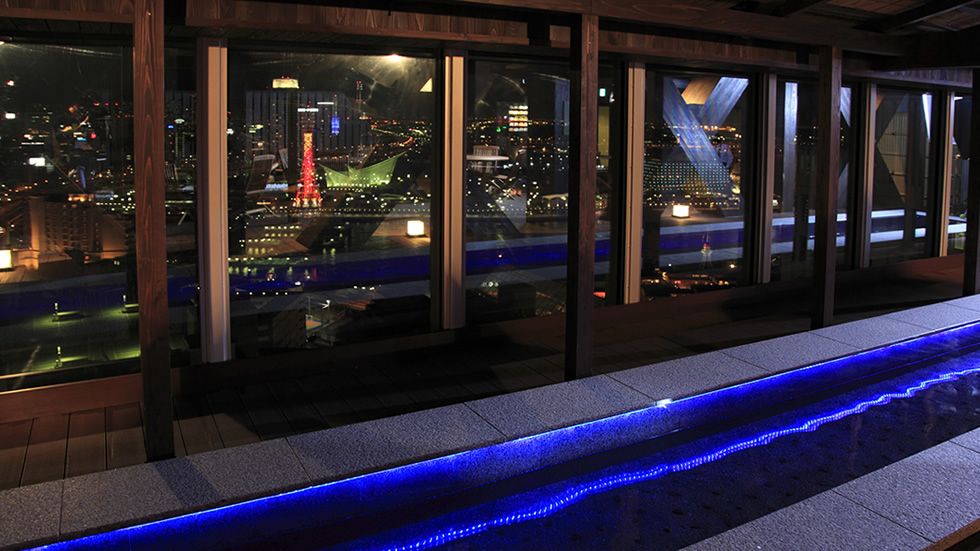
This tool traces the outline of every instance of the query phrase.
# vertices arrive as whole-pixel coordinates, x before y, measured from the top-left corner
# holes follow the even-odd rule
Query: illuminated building
[[[294,200],[294,206],[299,207],[319,207],[321,203],[321,198],[316,181],[316,177],[313,160],[313,136],[311,132],[303,132],[303,150],[302,173],[298,191]]]

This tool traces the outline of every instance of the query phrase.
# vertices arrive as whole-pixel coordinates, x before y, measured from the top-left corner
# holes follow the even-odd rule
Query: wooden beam
[[[50,20],[63,20],[94,23],[132,23],[134,19],[134,5],[133,0],[87,0],[83,2],[52,2],[33,0],[6,0],[0,8],[0,17],[23,18]]]
[[[164,160],[164,65],[163,34],[164,0],[135,0],[133,73],[134,133],[134,167],[135,177],[137,272],[138,276],[140,355],[143,392],[143,407],[147,458],[153,460],[174,456],[168,312]]]
[[[641,3],[630,0],[594,0],[587,12],[609,20],[704,31],[749,38],[755,38],[796,44],[838,46],[845,50],[880,55],[902,55],[906,53],[907,40],[807,18],[788,19],[767,15],[733,10],[715,5],[696,4],[685,0],[647,0]],[[458,0],[463,4],[529,9],[526,0]],[[579,3],[556,3],[550,2],[546,5],[533,4],[536,9],[551,9],[573,14],[582,7]]]
[[[598,17],[594,15],[578,16],[572,25],[570,117],[569,160],[569,198],[566,329],[565,334],[565,380],[573,380],[591,375],[593,351],[593,297],[595,281],[595,219],[597,138],[598,104]]]
[[[926,34],[906,39],[909,43],[908,54],[879,60],[871,66],[871,70],[890,71],[917,69],[970,68],[980,67],[980,50],[976,46],[980,39],[980,26],[952,33],[940,32]]]
[[[839,47],[822,47],[819,56],[818,103],[818,119],[816,197],[814,260],[813,308],[810,326],[814,329],[829,326],[833,320],[836,262],[836,231],[837,195],[840,171],[840,109],[842,52]]]
[[[932,0],[917,7],[883,18],[866,23],[862,28],[875,32],[888,32],[904,26],[914,24],[929,18],[955,10],[975,2],[975,0]]]
[[[226,29],[250,29],[266,31],[290,31],[302,33],[373,36],[386,39],[389,43],[392,39],[419,40],[433,40],[514,45],[525,45],[529,44],[527,23],[511,19],[471,16],[462,9],[454,10],[451,14],[419,12],[393,11],[387,8],[377,9],[378,2],[369,2],[357,7],[266,2],[251,0],[197,0],[187,2],[186,25]]]
[[[964,275],[963,295],[968,296],[980,293],[980,170],[971,170],[969,175],[967,203],[967,226],[965,244]],[[980,103],[975,96],[972,103],[971,123],[970,128],[971,134],[969,157],[972,163],[980,159],[980,140],[974,137],[980,137]],[[980,69],[974,69],[974,82],[980,82]]]
[[[814,6],[826,3],[830,0],[787,0],[770,12],[772,15],[780,17],[787,17],[806,10]]]

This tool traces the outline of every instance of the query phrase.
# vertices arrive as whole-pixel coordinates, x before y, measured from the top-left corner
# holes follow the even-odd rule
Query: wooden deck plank
[[[19,486],[24,467],[33,420],[24,420],[0,424],[0,490],[12,488]]]
[[[176,414],[186,454],[191,454],[220,449],[224,447],[218,430],[206,399],[201,395],[180,396],[174,400]]]
[[[438,383],[438,375],[430,366],[413,362],[409,364],[402,364],[390,363],[377,367],[389,380],[403,388],[419,409],[426,409],[440,406],[445,404],[444,398],[432,388]]]
[[[376,419],[388,416],[388,410],[369,388],[365,387],[355,375],[349,370],[337,370],[327,374],[326,381],[337,391],[337,395],[343,398],[361,421]]]
[[[224,447],[228,447],[258,442],[260,439],[237,390],[232,388],[227,388],[208,393],[206,399],[210,407],[211,414],[219,433]]]
[[[294,432],[298,434],[322,429],[328,426],[299,386],[295,379],[271,381],[267,386],[289,422]]]
[[[401,385],[396,384],[380,370],[376,366],[366,365],[354,370],[354,374],[363,385],[372,390],[378,399],[387,409],[390,415],[403,414],[417,409],[414,401]]]
[[[239,395],[252,424],[254,431],[259,439],[266,440],[288,436],[295,434],[289,422],[270,392],[264,384],[250,384],[238,389]]]
[[[144,463],[146,459],[140,407],[138,403],[134,403],[106,408],[106,469],[112,469]],[[179,433],[175,433],[175,449],[179,439]],[[181,440],[180,449],[184,447]]]
[[[65,471],[65,477],[77,476],[106,470],[106,436],[105,409],[100,409],[78,412],[70,414]]]
[[[358,422],[361,418],[354,411],[343,397],[327,380],[326,375],[317,375],[299,380],[300,387],[326,424],[331,427],[341,426]]]
[[[497,376],[506,392],[511,392],[533,388],[551,383],[550,380],[539,373],[527,367],[521,361],[504,363],[494,366],[493,371]]]
[[[21,480],[21,485],[26,485],[64,478],[65,469],[69,419],[69,414],[57,414],[35,418],[27,450],[23,474]]]

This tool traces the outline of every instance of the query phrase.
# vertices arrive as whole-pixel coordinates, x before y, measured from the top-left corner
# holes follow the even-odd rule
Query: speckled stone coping
[[[529,458],[509,472],[508,467],[480,465],[483,474],[462,476],[454,483],[471,485],[602,450],[662,434],[691,419],[671,420],[664,410],[650,407],[664,400],[676,400],[979,320],[980,297],[968,297],[861,321],[623,371],[380,420],[13,489],[0,492],[0,550],[25,548],[261,497],[470,450],[487,449],[491,458],[496,444],[514,442],[527,436],[632,412],[657,411],[645,433],[628,431],[567,446],[556,446],[550,456]],[[957,529],[960,524],[980,518],[980,498],[965,496],[953,506],[921,501],[937,487],[936,473],[975,480],[980,471],[980,431],[942,445],[782,511],[718,536],[722,548],[756,548],[752,538],[768,538],[766,530],[811,522],[814,517],[842,523],[841,537],[854,534],[862,525],[874,526],[859,509],[892,508],[887,511],[902,528],[881,525],[866,534],[870,542],[895,541],[895,548],[915,548]],[[795,545],[812,534],[813,548],[839,547],[818,529],[800,525],[799,532],[783,532]],[[918,505],[905,507],[895,494],[903,487],[912,488]],[[932,513],[956,510],[937,519]]]
[[[872,551],[881,549],[912,550],[924,549],[977,522],[980,517],[980,494],[976,493],[974,481],[980,476],[980,453],[975,449],[980,442],[980,428],[904,459],[842,485],[690,546],[685,551],[782,549],[809,550],[843,549]]]

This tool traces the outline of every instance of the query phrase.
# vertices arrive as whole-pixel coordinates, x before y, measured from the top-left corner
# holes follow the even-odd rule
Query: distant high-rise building
[[[273,89],[246,92],[246,129],[249,135],[246,141],[246,154],[248,159],[263,154],[279,154],[284,150],[289,150],[288,131],[291,124],[299,134],[311,132],[314,153],[344,150],[354,150],[369,143],[370,121],[359,117],[357,109],[345,94],[338,92]],[[296,163],[300,163],[302,158],[301,143],[297,143],[295,155]],[[287,113],[291,103],[296,113]],[[289,94],[295,94],[295,102],[290,101]]]

